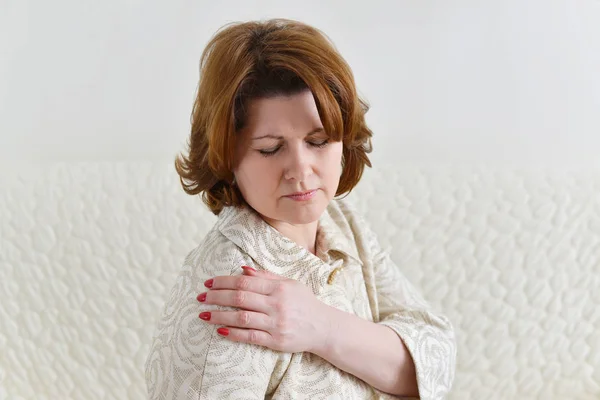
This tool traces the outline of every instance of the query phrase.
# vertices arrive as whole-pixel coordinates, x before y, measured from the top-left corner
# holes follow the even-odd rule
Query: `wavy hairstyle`
[[[237,22],[221,27],[211,39],[202,54],[200,62],[200,79],[191,118],[191,134],[188,141],[188,155],[179,154],[174,163],[184,191],[191,195],[202,193],[202,200],[214,214],[218,215],[224,206],[239,206],[245,202],[233,179],[234,154],[236,135],[244,126],[247,118],[247,103],[253,99],[293,95],[309,89],[312,93],[324,128],[331,140],[343,142],[342,171],[336,196],[350,192],[360,181],[365,165],[372,167],[368,155],[372,149],[371,141],[372,133],[366,124],[364,116],[370,106],[357,95],[353,74],[349,66],[326,35],[319,30],[304,23],[287,19],[273,19],[264,21]]]

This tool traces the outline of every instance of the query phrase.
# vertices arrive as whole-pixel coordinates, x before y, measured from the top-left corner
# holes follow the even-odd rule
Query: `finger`
[[[243,310],[241,311],[213,311],[200,313],[199,317],[210,324],[223,325],[240,328],[267,331],[271,330],[273,325],[271,320],[266,314]]]
[[[269,271],[259,271],[253,268],[246,266],[242,266],[243,272],[245,275],[261,277],[272,280],[285,280],[286,278],[282,276],[276,274]]]
[[[234,290],[222,289],[224,290],[211,290],[198,296],[198,300],[204,297],[203,303],[232,307],[260,312],[267,314],[271,311],[271,303],[269,298],[270,297],[248,291]]]
[[[222,336],[227,337],[227,339],[237,342],[252,344],[269,347],[273,344],[273,339],[271,335],[267,332],[259,330],[249,329],[243,329],[231,327],[228,326],[217,329],[217,332]]]
[[[264,295],[272,294],[278,285],[278,283],[272,280],[266,279],[262,277],[242,275],[237,275],[235,276],[219,276],[212,279],[210,288],[214,290],[219,289],[226,289],[248,291]]]

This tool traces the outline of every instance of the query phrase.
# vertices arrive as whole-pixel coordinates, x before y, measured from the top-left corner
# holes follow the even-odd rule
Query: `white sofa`
[[[600,171],[519,170],[454,167],[415,167],[399,165],[368,169],[359,187],[349,196],[364,213],[395,261],[431,302],[453,320],[458,340],[458,366],[452,399],[600,399]],[[68,163],[30,167],[11,176],[4,174],[0,199],[0,399],[144,399],[146,395],[143,366],[158,315],[185,255],[196,245],[216,219],[197,197],[184,195],[171,164],[129,163]]]

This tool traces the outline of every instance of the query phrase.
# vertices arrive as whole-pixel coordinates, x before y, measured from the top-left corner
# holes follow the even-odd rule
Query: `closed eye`
[[[277,153],[282,146],[280,145],[276,147],[271,149],[259,150],[259,153],[264,156],[267,157],[271,156]],[[329,142],[329,139],[327,139],[317,142],[307,142],[310,146],[318,148],[322,148],[326,146]]]
[[[320,148],[325,147],[329,142],[328,138],[319,142],[309,142],[309,144],[315,147]]]
[[[273,149],[267,150],[259,150],[259,153],[266,157],[273,155],[282,147],[280,146],[277,147]]]

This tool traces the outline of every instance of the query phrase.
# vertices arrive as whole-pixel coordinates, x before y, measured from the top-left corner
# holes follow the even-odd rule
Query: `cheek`
[[[342,169],[341,165],[342,151],[342,146],[340,142],[338,146],[337,142],[336,145],[329,148],[327,152],[323,154],[322,163],[320,168],[321,170],[321,178],[329,185],[338,185],[341,174]]]
[[[328,164],[329,170],[339,172],[341,172],[341,164],[343,148],[341,143],[336,143],[335,146],[332,146],[328,155],[326,159]]]
[[[258,194],[263,193],[270,187],[276,186],[278,183],[277,177],[278,172],[277,167],[274,163],[261,156],[255,156],[257,157],[247,158],[241,162],[236,172],[240,186],[246,191],[253,191],[255,195]]]

